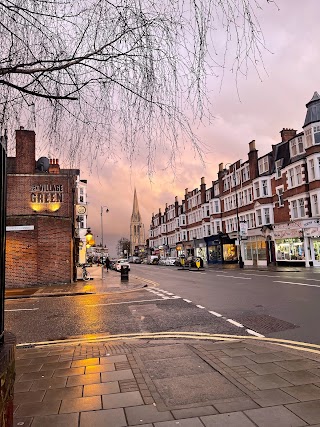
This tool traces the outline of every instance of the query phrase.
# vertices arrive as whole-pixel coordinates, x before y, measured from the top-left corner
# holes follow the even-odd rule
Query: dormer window
[[[283,162],[283,159],[280,159],[275,162],[275,166],[276,178],[281,178],[282,175],[281,170]]]
[[[266,156],[258,161],[258,164],[259,174],[262,174],[269,171],[269,166],[268,157]]]
[[[312,138],[312,134],[311,129],[307,129],[305,133],[306,137],[306,147],[308,147],[312,146],[313,142]]]
[[[304,152],[303,141],[302,136],[298,136],[300,137],[293,139],[294,140],[290,141],[290,145],[291,157],[294,157]]]

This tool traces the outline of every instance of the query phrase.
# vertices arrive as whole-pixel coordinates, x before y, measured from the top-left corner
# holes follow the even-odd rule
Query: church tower
[[[132,211],[130,227],[130,254],[133,255],[134,253],[135,247],[141,245],[145,245],[145,238],[144,225],[141,220],[141,216],[139,210],[137,195],[136,190],[135,188],[134,190],[133,209]]]

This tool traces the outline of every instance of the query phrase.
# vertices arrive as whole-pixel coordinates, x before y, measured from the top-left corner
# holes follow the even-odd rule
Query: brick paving
[[[134,427],[234,427],[285,427],[320,426],[320,356],[314,353],[289,349],[258,341],[240,340],[227,342],[173,341],[136,341],[128,342],[101,342],[64,345],[51,345],[33,348],[17,349],[16,370],[14,426],[33,427]]]

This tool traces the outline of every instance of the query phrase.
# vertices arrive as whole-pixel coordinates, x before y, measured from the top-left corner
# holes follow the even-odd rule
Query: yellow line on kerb
[[[18,344],[17,348],[29,346],[65,345],[83,343],[85,342],[90,343],[101,341],[117,341],[122,340],[145,339],[178,338],[202,340],[229,341],[242,339],[268,342],[269,343],[280,346],[313,353],[320,354],[320,346],[315,344],[294,341],[281,339],[261,337],[218,334],[213,334],[197,332],[180,332],[170,331],[172,332],[142,333],[136,333],[111,335],[79,338],[73,338],[65,340],[48,341],[31,343]]]

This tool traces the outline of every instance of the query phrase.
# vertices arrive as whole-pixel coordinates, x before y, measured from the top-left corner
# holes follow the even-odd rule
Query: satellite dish
[[[38,159],[36,163],[36,170],[43,172],[48,172],[49,166],[49,159],[46,157],[42,157]]]

